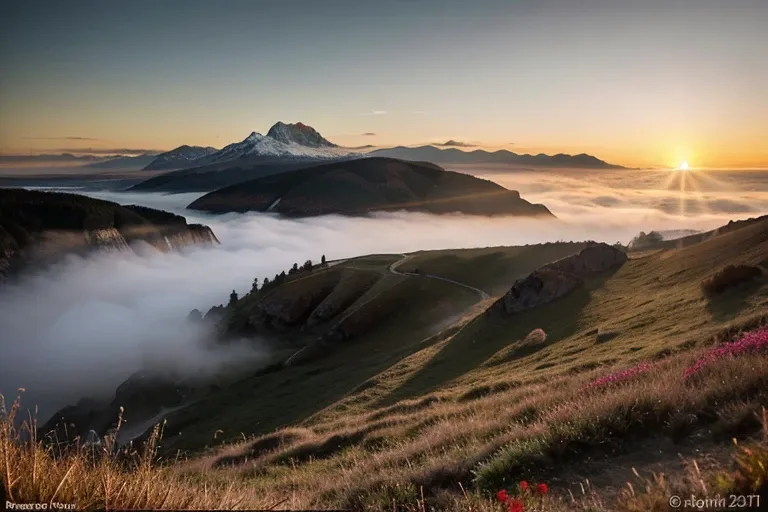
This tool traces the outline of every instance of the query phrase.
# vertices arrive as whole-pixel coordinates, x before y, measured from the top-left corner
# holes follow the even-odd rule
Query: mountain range
[[[183,145],[164,153],[111,157],[107,159],[92,156],[82,157],[67,154],[57,155],[0,156],[0,162],[71,161],[83,160],[88,167],[117,169],[140,168],[147,170],[171,170],[201,168],[214,165],[217,170],[238,166],[307,161],[313,163],[321,161],[371,157],[385,157],[416,161],[426,161],[438,164],[500,164],[543,167],[606,169],[620,169],[624,167],[609,163],[587,154],[518,154],[507,150],[487,151],[479,149],[467,151],[457,148],[468,146],[451,140],[443,144],[414,147],[402,146],[376,149],[371,146],[344,148],[329,141],[312,127],[300,122],[294,123],[276,122],[265,135],[254,131],[242,140],[228,145],[221,149],[210,147]]]
[[[372,156],[393,158],[415,161],[427,161],[439,164],[510,164],[530,166],[605,169],[617,169],[623,167],[609,163],[587,154],[570,155],[561,153],[554,155],[539,154],[535,155],[519,154],[506,150],[490,152],[484,150],[464,151],[455,147],[458,143],[450,141],[442,145],[442,149],[432,145],[413,147],[398,146],[393,148],[375,149],[369,145],[359,148],[343,148],[329,141],[312,127],[300,122],[294,124],[278,122],[269,129],[266,136],[254,131],[242,141],[231,144],[216,152],[203,151],[200,157],[173,161],[173,165],[184,165],[188,168],[231,162],[235,165],[246,163],[260,163],[291,160],[318,160],[360,158]],[[182,146],[160,156],[144,169],[160,169],[171,168],[163,164],[169,154],[182,153],[190,146]]]
[[[570,155],[561,153],[554,155],[549,155],[541,153],[536,155],[524,154],[519,154],[506,150],[500,150],[492,152],[481,150],[465,151],[452,147],[441,149],[431,145],[416,147],[399,146],[394,148],[373,150],[369,154],[373,156],[381,156],[418,161],[428,161],[439,164],[509,164],[531,166],[568,168],[609,169],[622,169],[622,166],[609,163],[587,154]],[[443,146],[448,146],[451,141]]]

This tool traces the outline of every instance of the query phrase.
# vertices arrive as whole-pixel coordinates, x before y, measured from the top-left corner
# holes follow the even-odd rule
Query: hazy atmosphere
[[[625,512],[679,510],[763,510],[768,502],[768,42],[766,0],[297,0],[287,2],[260,0],[10,0],[0,13],[0,490],[8,510],[249,510],[383,512]]]

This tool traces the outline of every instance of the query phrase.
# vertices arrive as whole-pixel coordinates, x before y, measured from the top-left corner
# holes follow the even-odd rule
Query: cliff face
[[[0,280],[17,273],[25,268],[53,263],[67,254],[86,254],[93,251],[130,251],[133,243],[142,241],[162,252],[182,249],[189,246],[214,245],[219,243],[211,229],[203,225],[187,223],[184,217],[161,211],[137,206],[125,206],[77,195],[16,189],[0,189]]]

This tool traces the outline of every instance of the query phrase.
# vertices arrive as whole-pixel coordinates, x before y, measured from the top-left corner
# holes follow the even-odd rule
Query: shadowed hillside
[[[419,211],[442,214],[456,212],[477,215],[508,215],[553,218],[545,206],[532,204],[520,198],[519,192],[508,190],[492,182],[467,175],[444,170],[436,165],[422,162],[410,162],[386,158],[365,158],[322,165],[266,177],[227,187],[208,194],[194,201],[189,208],[217,213],[250,211],[273,212],[295,217],[330,214],[360,215],[375,211],[398,210]]]
[[[21,189],[0,189],[0,275],[6,276],[24,266],[55,261],[68,253],[84,253],[94,249],[126,250],[134,242],[146,242],[159,250],[166,251],[190,245],[219,243],[212,232],[207,226],[186,223],[186,218],[166,212],[138,206],[126,206],[73,194],[33,191]]]

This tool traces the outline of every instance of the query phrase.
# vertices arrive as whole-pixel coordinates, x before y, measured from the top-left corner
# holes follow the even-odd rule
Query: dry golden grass
[[[20,404],[17,397],[8,413],[0,419],[0,478],[8,500],[18,503],[59,503],[75,505],[77,510],[125,509],[211,509],[250,508],[270,508],[285,500],[281,496],[261,490],[257,493],[242,482],[202,482],[175,470],[172,465],[157,458],[156,444],[161,435],[160,426],[156,427],[147,442],[139,449],[116,447],[117,432],[105,437],[100,446],[89,446],[85,444],[45,444],[35,438],[36,425],[33,417],[24,421],[18,429],[15,425]]]

